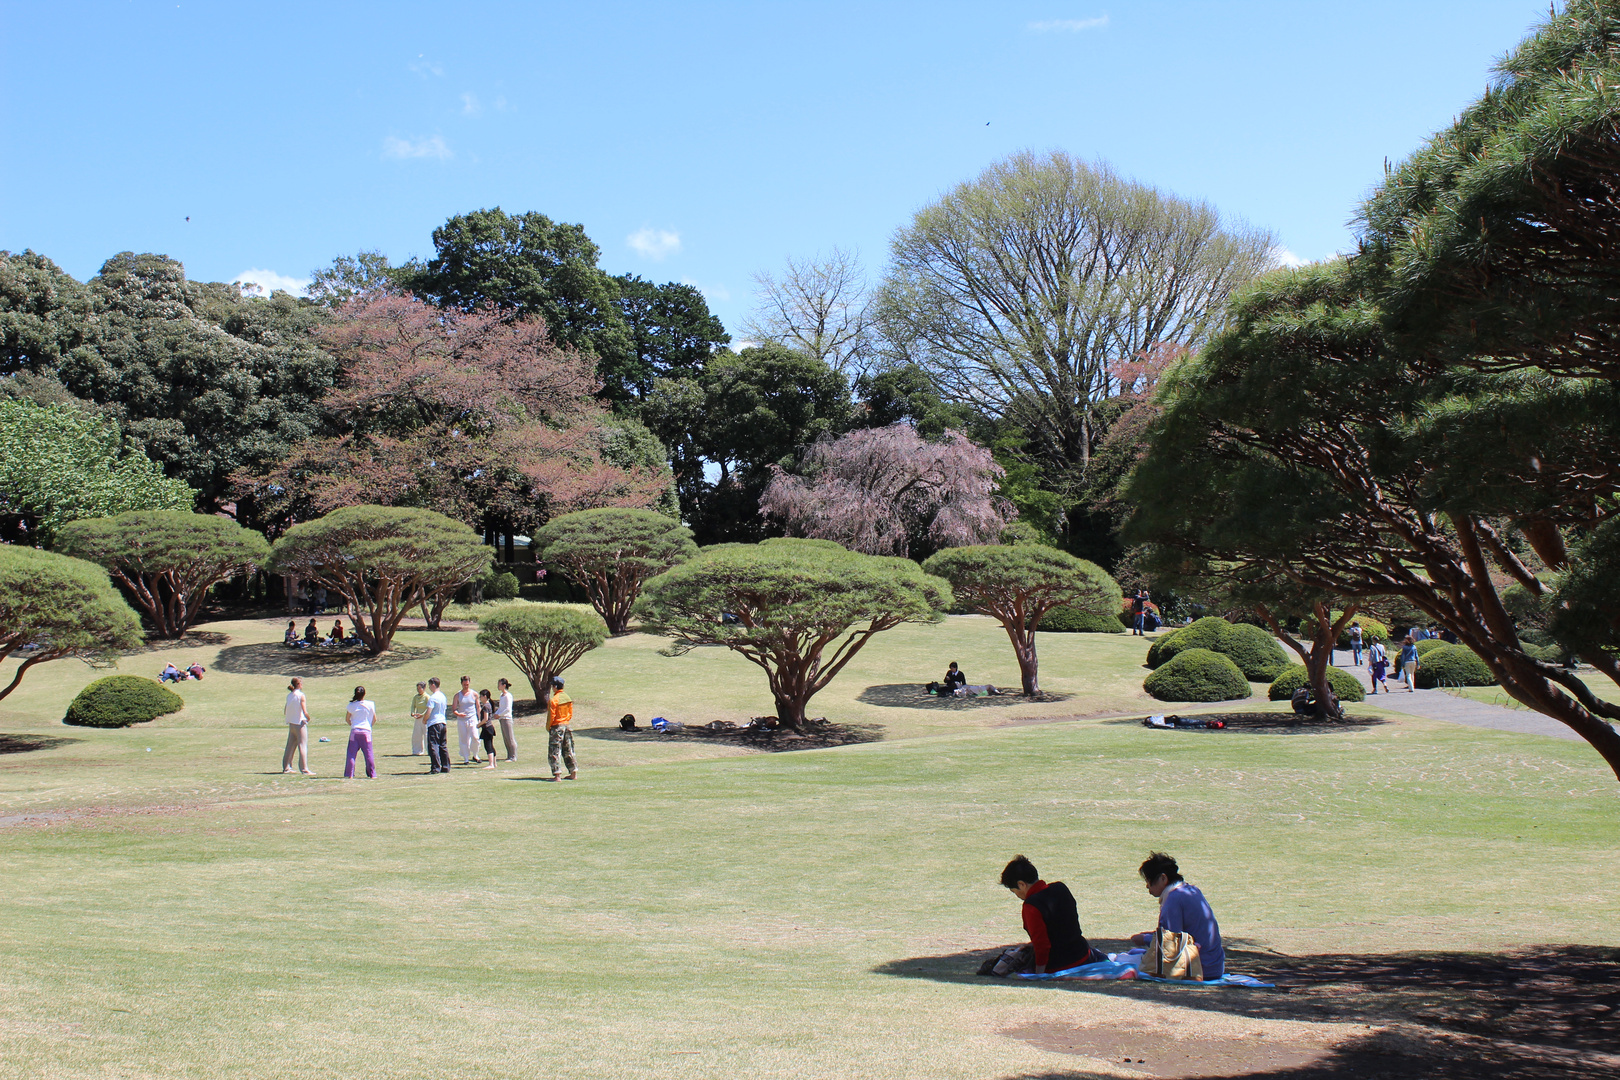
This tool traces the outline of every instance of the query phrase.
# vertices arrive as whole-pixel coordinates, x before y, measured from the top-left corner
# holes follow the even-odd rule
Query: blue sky
[[[378,248],[396,260],[431,253],[430,230],[452,214],[497,205],[584,224],[608,270],[697,284],[730,329],[749,310],[752,273],[834,245],[857,248],[877,273],[893,231],[936,195],[1017,149],[1061,149],[1276,231],[1287,250],[1311,260],[1348,247],[1353,209],[1391,160],[1401,159],[1482,90],[1494,62],[1546,14],[1545,0],[1162,3],[396,3],[0,2],[0,249],[42,251],[82,280],[119,250],[162,252],[183,261],[193,279],[231,280],[251,269],[300,280],[338,254]]]

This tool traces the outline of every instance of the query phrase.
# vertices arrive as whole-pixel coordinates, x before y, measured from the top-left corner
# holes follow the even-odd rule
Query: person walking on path
[[[448,702],[440,688],[441,684],[437,676],[428,680],[428,713],[426,719],[426,741],[428,754],[430,758],[430,774],[448,774],[450,770],[447,741],[447,727],[446,716]]]
[[[1403,679],[1409,692],[1415,692],[1415,674],[1420,665],[1419,656],[1414,639],[1410,635],[1403,640],[1403,645],[1398,659]]]
[[[571,698],[564,690],[564,679],[555,676],[547,699],[548,757],[554,781],[564,780],[562,770],[565,764],[568,770],[566,779],[577,779],[577,769],[571,725],[573,706]]]
[[[1387,677],[1389,662],[1387,654],[1381,642],[1375,641],[1369,646],[1368,657],[1370,692],[1375,695],[1381,686],[1388,695]]]
[[[290,681],[285,706],[285,719],[288,730],[283,762],[283,774],[291,773],[293,760],[296,754],[299,770],[304,775],[314,775],[307,765],[308,749],[308,726],[310,719],[301,678],[293,677]]]
[[[500,694],[495,704],[494,715],[499,724],[507,762],[517,762],[514,730],[513,701],[510,681],[503,678],[497,681]]]
[[[451,709],[458,724],[459,744],[463,766],[480,761],[476,755],[477,739],[477,694],[471,689],[470,677],[463,675],[460,680],[461,690],[452,698]]]
[[[1353,660],[1353,666],[1361,666],[1363,649],[1363,633],[1359,622],[1354,622],[1349,629],[1348,636],[1350,641]]]
[[[365,700],[366,691],[363,685],[355,688],[353,697],[347,707],[350,735],[346,753],[345,779],[353,779],[357,754],[363,752],[368,779],[376,779],[372,726],[375,719],[375,708],[372,702]]]
[[[426,693],[427,684],[419,681],[416,685],[416,693],[411,702],[409,711],[414,723],[411,745],[411,756],[420,756],[425,752],[426,720],[429,709],[428,699]]]
[[[478,735],[484,746],[487,763],[484,769],[491,770],[496,769],[496,763],[494,743],[495,739],[494,704],[489,689],[483,689],[478,692]]]

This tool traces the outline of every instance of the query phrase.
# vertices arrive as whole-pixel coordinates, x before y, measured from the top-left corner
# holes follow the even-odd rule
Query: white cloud
[[[290,277],[271,270],[255,268],[243,271],[233,279],[233,283],[243,287],[244,291],[258,295],[268,296],[275,291],[284,291],[301,296],[311,283],[311,279]]]
[[[659,262],[670,254],[678,253],[681,249],[681,239],[679,233],[675,231],[644,227],[627,237],[626,243],[641,256]]]
[[[1108,27],[1110,21],[1109,16],[1105,14],[1101,16],[1082,19],[1065,19],[1031,22],[1027,24],[1027,29],[1038,33],[1061,32],[1080,32]]]
[[[383,153],[385,157],[398,159],[432,158],[443,160],[451,158],[454,154],[441,137],[436,135],[428,138],[404,139],[389,135],[383,141]]]
[[[1271,255],[1280,265],[1290,268],[1300,267],[1306,265],[1307,261],[1293,252],[1285,246],[1279,244],[1272,248]]]
[[[708,299],[712,301],[727,302],[731,301],[731,294],[727,288],[722,285],[703,286],[698,282],[689,278],[682,278],[681,283],[698,289]],[[740,348],[744,346],[734,344],[733,348]],[[744,343],[750,345],[757,343]]]
[[[424,54],[419,54],[418,58],[408,64],[409,70],[422,77],[435,76],[443,77],[444,71],[442,64],[427,59]]]
[[[476,95],[470,92],[464,92],[461,96],[463,107],[462,111],[465,115],[476,116],[482,112],[482,107]]]

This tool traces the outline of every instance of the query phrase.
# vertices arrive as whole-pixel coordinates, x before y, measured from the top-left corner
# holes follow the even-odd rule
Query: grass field
[[[124,673],[197,657],[210,675],[181,687],[185,711],[127,731],[64,728],[65,703],[94,673],[69,660],[42,666],[0,708],[0,818],[7,854],[0,908],[0,1075],[37,1077],[1073,1077],[1112,1074],[1313,1076],[1370,1059],[1392,1076],[1613,1075],[1617,929],[1611,895],[1620,855],[1615,779],[1585,745],[1403,718],[1361,728],[1292,734],[1153,732],[1108,716],[1144,710],[1140,639],[1055,634],[1041,640],[1045,703],[1001,697],[940,707],[910,690],[958,659],[972,681],[1016,682],[1006,637],[985,619],[886,633],[811,708],[837,722],[881,726],[881,742],[769,755],[705,742],[616,736],[618,715],[740,719],[770,710],[761,673],[718,649],[663,657],[660,640],[633,634],[589,655],[568,674],[579,708],[580,782],[549,783],[538,728],[522,727],[519,765],[430,778],[406,749],[404,705],[417,678],[471,674],[481,687],[510,670],[460,631],[402,633],[397,656],[316,675],[311,660],[282,652],[275,620],[208,624],[203,642],[125,659]],[[1132,872],[1149,848],[1170,849],[1214,903],[1238,969],[1277,975],[1278,991],[1012,984],[971,977],[976,952],[1020,939],[1017,904],[994,881],[1003,861],[1020,851],[1075,890],[1087,932],[1107,943],[1152,925],[1155,907]],[[380,702],[380,779],[341,782],[341,705],[357,680]],[[313,780],[279,775],[284,682],[302,663],[317,720]],[[1507,965],[1588,965],[1599,993],[1521,995],[1478,989]],[[1202,1059],[1195,1072],[1166,1063],[1191,1047]]]

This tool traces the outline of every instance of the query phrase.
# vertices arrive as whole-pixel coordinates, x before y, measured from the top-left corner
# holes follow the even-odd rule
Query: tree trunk
[[[1029,630],[1017,630],[1008,626],[1007,631],[1013,647],[1020,671],[1022,694],[1027,697],[1033,697],[1041,694],[1038,682],[1038,661],[1034,632]]]
[[[778,692],[775,696],[777,720],[783,725],[796,733],[800,732],[805,723],[808,702],[792,695]]]

